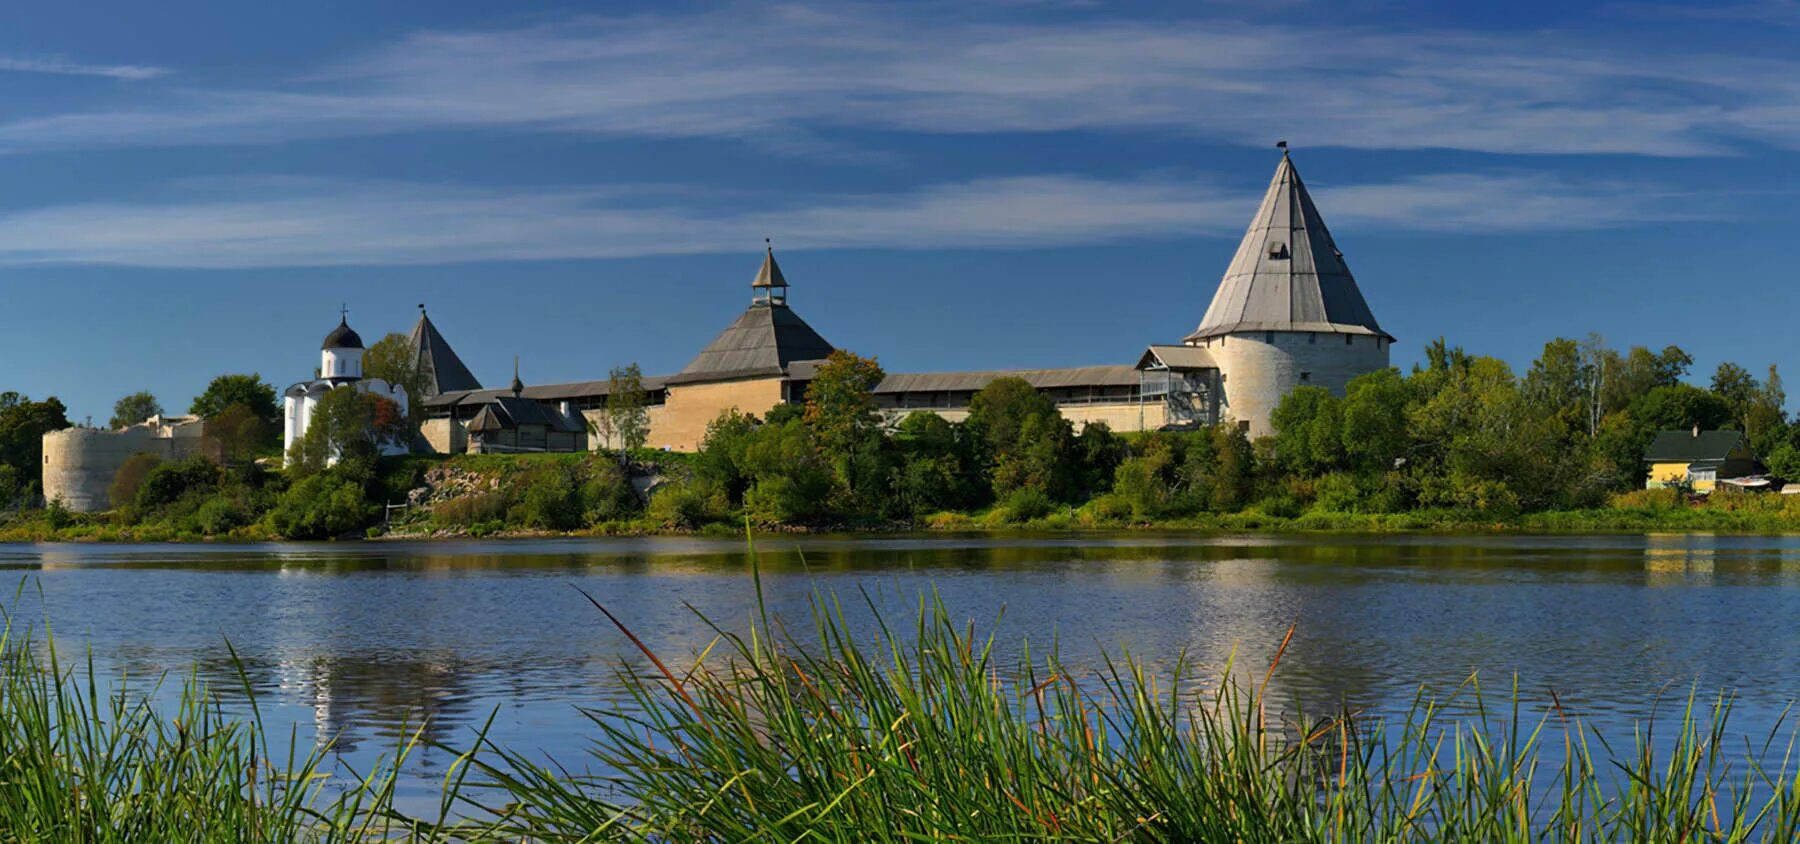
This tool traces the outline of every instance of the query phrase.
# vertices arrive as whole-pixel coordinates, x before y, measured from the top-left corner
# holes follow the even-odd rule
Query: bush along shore
[[[1602,736],[1556,699],[1529,705],[1517,693],[1486,694],[1473,679],[1442,698],[1422,697],[1406,716],[1387,720],[1287,713],[1269,691],[1281,660],[1201,678],[1181,664],[1160,673],[1127,656],[1084,671],[1022,646],[1018,659],[999,659],[995,642],[929,599],[903,624],[878,621],[876,638],[852,634],[844,605],[820,594],[807,637],[791,636],[780,621],[758,616],[743,636],[694,618],[717,637],[702,655],[657,654],[640,642],[617,676],[631,694],[625,711],[588,711],[592,740],[558,758],[507,748],[481,734],[455,754],[436,813],[412,818],[393,803],[396,772],[416,742],[405,743],[374,772],[339,791],[318,786],[329,746],[290,751],[255,720],[226,717],[206,690],[190,682],[174,713],[157,712],[128,690],[101,689],[90,664],[77,669],[35,656],[44,644],[6,638],[0,672],[0,841],[908,841],[931,840],[1204,841],[1793,841],[1800,832],[1800,791],[1792,736],[1733,738],[1730,699],[1693,699],[1666,723],[1638,725],[1632,737]],[[599,613],[630,636],[629,622],[595,603]],[[1474,715],[1453,719],[1442,714],[1450,705]]]
[[[1778,495],[1717,494],[1704,501],[1672,491],[1644,491],[1644,451],[1659,430],[1724,427],[1739,430],[1777,475],[1800,478],[1800,426],[1787,420],[1779,373],[1758,380],[1736,365],[1722,365],[1707,390],[1682,381],[1691,360],[1678,347],[1615,353],[1593,341],[1556,340],[1522,377],[1502,363],[1436,342],[1413,372],[1385,369],[1353,379],[1342,397],[1308,385],[1293,390],[1271,414],[1272,435],[1253,439],[1233,423],[1186,431],[1120,435],[1099,422],[1076,429],[1052,400],[1018,378],[998,378],[973,396],[966,419],[954,422],[930,412],[884,415],[872,391],[884,375],[876,361],[839,350],[817,369],[804,404],[778,406],[759,418],[729,410],[711,423],[697,453],[672,455],[643,448],[649,429],[643,396],[622,386],[594,421],[596,439],[623,445],[616,453],[380,458],[380,444],[413,435],[392,404],[348,390],[333,391],[280,470],[258,441],[267,430],[249,411],[234,411],[246,424],[221,425],[208,455],[171,463],[140,455],[120,470],[112,485],[110,514],[74,516],[54,502],[0,520],[0,539],[318,539],[342,537],[732,531],[745,519],[771,530],[1170,528],[1220,530],[1800,530],[1800,504]],[[42,422],[43,413],[17,405],[11,415]]]

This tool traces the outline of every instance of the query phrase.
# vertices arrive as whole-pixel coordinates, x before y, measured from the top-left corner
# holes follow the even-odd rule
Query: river
[[[1093,670],[1101,652],[1133,654],[1164,667],[1183,651],[1211,677],[1230,659],[1260,675],[1293,625],[1273,693],[1316,712],[1345,705],[1376,713],[1400,713],[1422,689],[1443,695],[1474,674],[1503,696],[1516,676],[1527,704],[1544,705],[1550,693],[1601,730],[1628,738],[1634,722],[1682,703],[1690,689],[1736,694],[1735,733],[1764,737],[1800,689],[1800,537],[1685,535],[1245,536],[1133,533],[1117,535],[811,537],[758,541],[758,561],[768,609],[803,630],[814,594],[838,595],[865,632],[872,622],[862,594],[904,628],[921,596],[934,590],[955,617],[998,632],[1004,659],[1026,638],[1036,651],[1055,642],[1066,664]],[[304,737],[335,736],[338,758],[362,771],[407,727],[427,723],[431,737],[458,747],[493,713],[496,742],[578,763],[582,741],[592,733],[577,707],[605,709],[624,700],[614,674],[622,663],[643,667],[634,649],[574,587],[602,602],[668,663],[689,659],[711,639],[697,612],[730,629],[746,629],[755,609],[755,585],[742,539],[645,538],[529,541],[241,545],[0,545],[14,635],[50,626],[63,656],[87,652],[108,678],[198,675],[217,689],[232,689],[247,677],[267,721],[283,735],[294,724]],[[429,750],[415,757],[403,785],[411,800],[426,801],[451,756]]]

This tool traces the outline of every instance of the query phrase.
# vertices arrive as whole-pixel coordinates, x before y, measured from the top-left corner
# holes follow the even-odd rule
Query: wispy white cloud
[[[540,191],[457,188],[400,183],[274,178],[188,184],[171,201],[73,204],[23,211],[0,217],[0,263],[102,263],[154,267],[223,268],[274,266],[439,264],[478,261],[607,258],[740,250],[771,235],[786,249],[999,249],[1098,244],[1134,240],[1238,235],[1260,196],[1182,177],[1109,180],[1067,175],[1041,175],[943,184],[898,194],[761,197],[712,196],[656,185]],[[1394,183],[1346,185],[1315,191],[1330,221],[1342,231],[1397,230],[1486,232],[1607,228],[1695,216],[1696,198],[1646,190],[1644,185],[1571,183],[1537,175],[1439,174]]]
[[[166,68],[135,65],[100,65],[72,62],[59,57],[0,55],[0,72],[15,72],[78,76],[92,76],[126,80],[147,80],[167,75],[170,71]]]
[[[1027,20],[996,6],[894,7],[790,4],[729,6],[695,13],[580,18],[505,30],[416,33],[378,50],[310,71],[277,90],[169,89],[124,109],[48,114],[0,125],[0,151],[124,144],[224,144],[400,131],[481,128],[623,136],[739,138],[803,151],[822,147],[817,135],[844,128],[944,134],[1074,130],[1159,132],[1259,145],[1283,136],[1305,144],[1381,149],[1447,148],[1512,153],[1625,153],[1678,156],[1725,153],[1748,139],[1800,148],[1800,60],[1661,50],[1551,33],[1473,33],[1196,20],[1144,22],[1094,15]]]

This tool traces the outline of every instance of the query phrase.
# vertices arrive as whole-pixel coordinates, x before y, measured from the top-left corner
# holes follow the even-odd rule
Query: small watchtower
[[[765,305],[786,306],[788,285],[772,253],[772,242],[765,237],[766,251],[765,259],[752,283],[754,305]]]

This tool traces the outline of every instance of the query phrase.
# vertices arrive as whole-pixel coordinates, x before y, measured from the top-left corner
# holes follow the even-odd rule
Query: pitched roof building
[[[787,305],[787,283],[773,255],[771,246],[752,284],[753,301],[750,307],[712,341],[681,371],[668,379],[667,383],[676,384],[787,376],[791,365],[797,362],[822,360],[833,351],[833,346]]]

